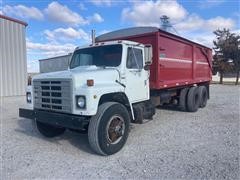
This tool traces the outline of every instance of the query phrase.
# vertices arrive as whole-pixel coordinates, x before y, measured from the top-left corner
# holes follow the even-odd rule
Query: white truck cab
[[[88,130],[88,136],[90,144],[94,151],[102,155],[109,155],[118,152],[124,145],[128,136],[130,121],[136,121],[140,118],[142,121],[143,117],[136,117],[135,111],[147,111],[148,108],[143,108],[149,104],[150,95],[149,82],[149,66],[152,60],[152,47],[130,41],[114,41],[95,43],[88,46],[75,48],[68,70],[65,71],[41,74],[34,77],[32,81],[32,87],[28,89],[27,96],[27,102],[31,105],[32,109],[20,109],[20,116],[32,119],[36,122],[36,126],[40,133],[48,137],[53,137],[64,132],[66,128],[76,130]],[[153,116],[155,112],[151,111],[145,114],[150,114],[149,117]]]

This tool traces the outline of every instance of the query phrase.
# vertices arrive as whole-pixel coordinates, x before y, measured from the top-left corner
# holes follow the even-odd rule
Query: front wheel
[[[120,151],[126,142],[129,132],[130,119],[129,114],[126,108],[122,104],[114,102],[108,102],[99,106],[97,114],[90,119],[90,121],[88,129],[88,136],[90,145],[93,150],[97,153],[101,155],[110,155]]]

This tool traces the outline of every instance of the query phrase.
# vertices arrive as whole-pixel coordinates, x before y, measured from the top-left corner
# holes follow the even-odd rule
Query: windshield
[[[70,67],[72,69],[79,66],[88,66],[92,65],[99,66],[107,66],[114,67],[119,66],[121,62],[122,52],[122,45],[118,44],[119,45],[110,45],[93,47],[76,50],[73,55],[71,60]]]

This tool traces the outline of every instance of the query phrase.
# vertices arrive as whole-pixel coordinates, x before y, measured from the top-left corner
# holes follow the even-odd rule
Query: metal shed
[[[0,96],[8,96],[25,95],[26,88],[27,82],[27,70],[26,49],[26,45],[25,32],[27,24],[26,23],[0,14]]]
[[[67,70],[68,68],[68,67],[70,60],[72,54],[70,53],[71,54],[60,56],[54,57],[46,59],[43,59],[39,60],[40,68],[40,73],[45,73],[59,71]]]

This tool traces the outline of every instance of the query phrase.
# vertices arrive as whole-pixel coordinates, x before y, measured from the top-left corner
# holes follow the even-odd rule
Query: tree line
[[[237,85],[239,81],[240,65],[240,36],[237,34],[230,32],[230,30],[225,28],[221,30],[219,29],[213,32],[216,36],[216,38],[213,42],[214,46],[213,48],[215,53],[213,56],[213,72],[219,72],[220,76],[220,85],[221,83],[222,85],[223,81],[224,74],[228,73],[232,73],[236,75],[236,79],[235,84]]]

